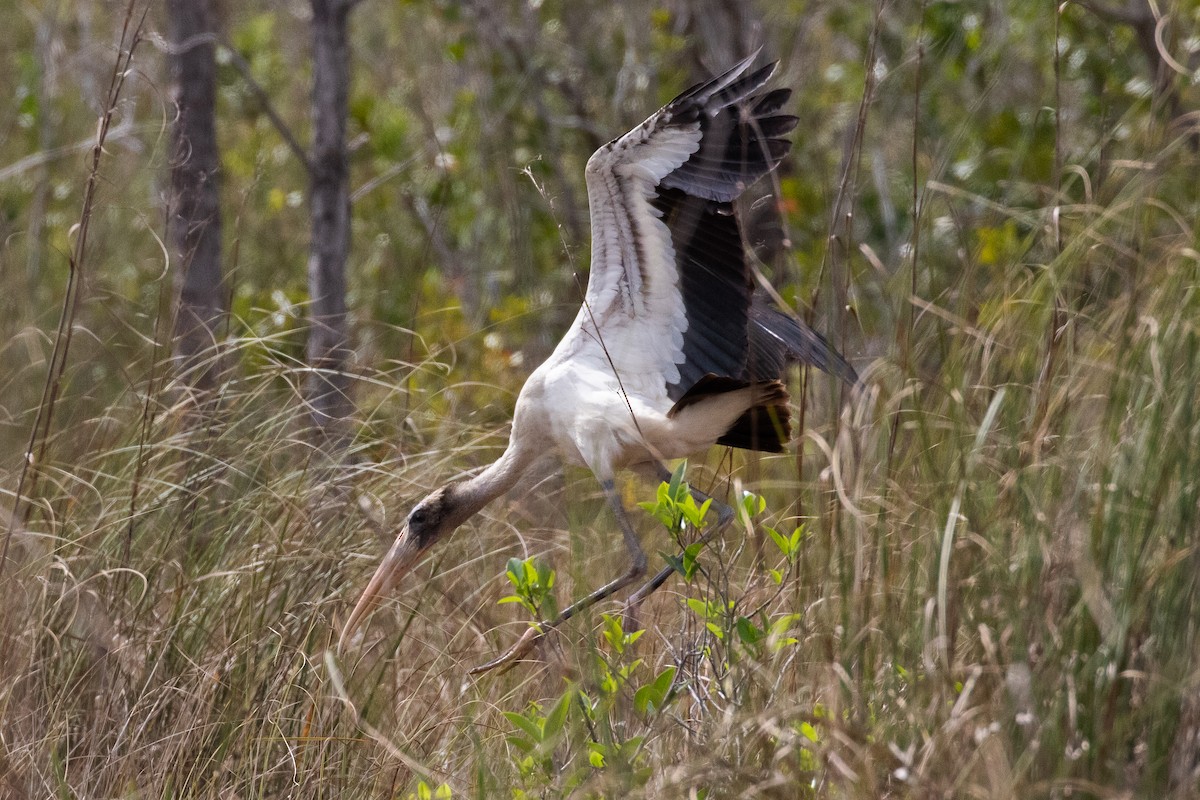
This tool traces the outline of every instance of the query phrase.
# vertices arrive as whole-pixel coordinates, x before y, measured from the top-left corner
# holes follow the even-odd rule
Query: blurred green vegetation
[[[691,466],[690,481],[721,497],[747,486],[764,497],[767,515],[702,551],[690,581],[677,578],[642,610],[643,636],[598,613],[574,624],[543,653],[548,664],[470,680],[465,671],[506,648],[524,628],[517,604],[503,604],[506,562],[553,565],[559,604],[618,572],[613,523],[587,476],[553,474],[517,503],[498,503],[432,556],[349,654],[327,654],[332,633],[416,496],[499,453],[517,390],[575,315],[588,264],[585,161],[597,145],[626,130],[690,83],[715,43],[692,20],[701,0],[580,4],[559,0],[365,2],[351,18],[353,242],[349,279],[359,424],[351,466],[329,477],[300,436],[307,238],[306,177],[228,51],[220,51],[219,117],[233,370],[217,416],[196,427],[172,389],[163,337],[174,275],[163,248],[171,111],[155,4],[104,153],[72,345],[28,522],[12,523],[0,669],[0,796],[565,797],[1190,797],[1200,790],[1200,545],[1200,377],[1196,63],[1200,2],[1157,3],[1159,60],[1113,12],[1144,7],[1020,0],[872,4],[769,0],[744,5],[801,121],[777,184],[790,247],[765,271],[865,373],[867,390],[836,405],[826,375],[809,374],[794,388],[807,427],[791,455],[750,459],[718,450]],[[24,3],[0,30],[0,55],[12,96],[0,109],[0,505],[7,520],[54,344],[95,129],[123,18],[111,3]],[[223,4],[223,33],[298,140],[309,141],[308,21],[303,3]],[[639,511],[648,553],[676,546]]]

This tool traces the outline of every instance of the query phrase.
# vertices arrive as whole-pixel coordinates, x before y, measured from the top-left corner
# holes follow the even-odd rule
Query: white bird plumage
[[[591,470],[604,486],[633,560],[628,572],[585,598],[542,627],[549,629],[580,609],[626,586],[644,572],[646,561],[614,487],[615,473],[627,467],[656,477],[664,473],[663,461],[693,454],[718,443],[759,450],[780,451],[789,437],[787,393],[780,381],[787,363],[807,362],[854,383],[855,371],[815,332],[756,293],[731,204],[751,182],[774,170],[791,145],[783,136],[795,126],[796,118],[777,113],[791,93],[781,88],[754,97],[774,72],[774,63],[747,74],[754,54],[726,72],[681,94],[635,129],[600,148],[588,161],[586,175],[592,230],[591,272],[582,308],[551,356],[530,375],[517,399],[508,447],[499,459],[472,478],[443,487],[418,503],[352,612],[341,634],[343,643],[375,605],[435,541],[512,487],[533,462],[548,452]],[[490,667],[521,654],[532,642],[532,633]],[[666,570],[647,586],[651,589],[666,577]]]

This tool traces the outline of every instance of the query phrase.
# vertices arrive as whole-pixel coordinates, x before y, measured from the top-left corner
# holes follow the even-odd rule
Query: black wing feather
[[[750,303],[748,347],[747,376],[753,382],[766,381],[780,378],[788,365],[797,363],[812,365],[839,378],[851,386],[858,382],[858,375],[853,368],[824,337],[795,316],[781,311],[771,305],[766,295],[757,292]]]
[[[737,222],[728,205],[688,195],[679,190],[661,188],[653,201],[671,232],[688,324],[683,339],[683,362],[679,365],[680,380],[668,386],[668,395],[676,402],[705,375],[739,378],[744,374],[749,342],[747,321],[754,288],[747,268]]]
[[[688,325],[683,337],[683,362],[679,364],[680,379],[666,388],[672,401],[688,403],[723,386],[776,385],[790,363],[810,363],[852,384],[858,380],[853,368],[819,335],[800,320],[771,306],[764,294],[756,293],[740,229],[731,204],[747,186],[774,169],[790,150],[791,142],[782,138],[797,126],[797,117],[778,113],[792,95],[790,89],[782,88],[754,95],[772,76],[775,63],[745,74],[752,56],[721,75],[689,89],[662,110],[670,124],[699,124],[702,136],[699,150],[660,181],[652,202],[670,230]],[[774,393],[740,419],[720,441],[733,446],[774,451],[780,449],[789,432],[785,394]]]

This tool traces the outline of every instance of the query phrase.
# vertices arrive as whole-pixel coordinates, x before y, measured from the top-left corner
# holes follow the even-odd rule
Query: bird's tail
[[[690,406],[709,401],[720,396],[750,390],[746,409],[717,440],[717,444],[764,452],[782,452],[791,435],[790,414],[788,406],[789,396],[786,386],[779,380],[752,382],[741,379],[718,376],[711,373],[704,376],[675,403],[667,416],[671,419]]]

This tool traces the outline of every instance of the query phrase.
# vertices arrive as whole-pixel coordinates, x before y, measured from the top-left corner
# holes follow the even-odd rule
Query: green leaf
[[[545,741],[557,738],[565,724],[570,706],[575,696],[574,690],[567,690],[557,702],[543,721],[542,726],[542,739]]]
[[[785,537],[772,527],[764,526],[764,528],[774,543],[784,556],[791,560],[795,550],[789,537]]]
[[[523,736],[512,734],[505,736],[505,741],[511,746],[525,754],[531,753],[536,748],[536,743]]]
[[[634,700],[635,709],[640,713],[646,713],[651,703],[651,685],[648,684],[639,688],[635,693]]]
[[[605,758],[603,752],[596,749],[591,749],[589,756],[589,762],[591,766],[597,769],[602,769],[605,765]],[[595,743],[590,743],[594,746],[600,746]]]
[[[819,743],[819,735],[814,727],[809,722],[800,722],[799,729],[800,733],[812,742],[815,743]]]
[[[683,575],[690,582],[698,566],[698,555],[705,546],[705,542],[696,542],[683,549],[682,557]]]
[[[508,721],[528,735],[534,744],[541,741],[542,737],[542,725],[535,719],[533,719],[519,712],[503,712],[503,714]]]
[[[747,517],[752,518],[766,510],[766,503],[765,499],[747,491],[742,494],[741,507]]]
[[[418,800],[432,800],[432,793],[428,785],[423,781],[418,781],[417,794]]]
[[[508,560],[506,570],[506,575],[514,586],[521,587],[524,582],[525,571],[524,562],[520,559],[513,557]]]
[[[672,665],[667,667],[650,683],[640,688],[635,694],[634,701],[635,709],[640,713],[645,713],[662,709],[673,683],[677,668]]]
[[[803,616],[799,614],[785,614],[771,624],[768,631],[768,636],[771,643],[772,650],[776,652],[784,647],[799,643],[797,638],[785,635]]]
[[[602,634],[617,655],[623,653],[625,642],[623,627],[620,619],[616,616],[608,614],[602,614],[603,626]]]
[[[801,525],[795,529],[790,538],[790,544],[794,553],[798,553],[800,544],[808,535],[808,531],[806,525]]]
[[[544,590],[548,590],[552,588],[555,580],[555,572],[548,564],[542,561],[538,560],[532,566],[534,577],[534,582],[536,586]]]
[[[669,493],[671,498],[675,499],[679,497],[679,493],[681,488],[686,492],[686,485],[683,479],[687,466],[686,458],[678,464],[672,473],[669,484]]]
[[[761,641],[765,635],[763,630],[746,617],[739,617],[736,623],[736,629],[739,637],[744,644],[750,645],[754,645]]]
[[[668,665],[659,674],[655,679],[653,685],[655,689],[655,694],[658,699],[659,705],[666,698],[668,693],[674,682],[674,679],[677,673],[677,667],[673,665]]]

